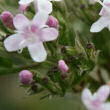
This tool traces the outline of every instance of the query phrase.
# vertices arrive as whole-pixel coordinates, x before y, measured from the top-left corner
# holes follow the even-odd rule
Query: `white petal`
[[[97,99],[101,101],[99,102],[103,102],[106,101],[106,100],[108,97],[110,93],[110,87],[106,85],[105,85],[101,87],[100,87],[98,91],[97,92]]]
[[[89,89],[88,90],[87,88],[83,90],[82,95],[82,100],[86,107],[89,108],[91,107],[90,102],[91,104],[92,95]]]
[[[57,39],[58,35],[58,30],[54,28],[46,28],[42,29],[41,41],[51,41]]]
[[[35,62],[41,62],[45,60],[46,60],[47,54],[42,42],[39,42],[39,43],[31,45],[28,46],[29,51],[32,58]]]
[[[92,24],[90,31],[91,32],[100,32],[103,28],[107,27],[109,22],[108,23],[109,19],[106,17],[101,17],[99,20]]]
[[[48,14],[46,13],[47,12],[41,11],[37,13],[34,18],[32,22],[32,23],[38,27],[41,27],[45,25],[48,19]]]
[[[103,107],[104,109],[102,110],[110,110],[110,103],[105,103],[104,105],[103,103]]]
[[[16,51],[21,48],[19,47],[20,43],[24,40],[23,37],[18,34],[13,34],[15,35],[12,35],[5,39],[4,44],[5,47],[7,51],[12,52],[12,51]]]
[[[38,11],[44,11],[49,14],[52,12],[52,3],[50,1],[46,0],[38,0]]]
[[[16,29],[21,29],[25,26],[27,26],[30,22],[23,14],[20,14],[16,15],[16,16],[13,20],[14,25]]]
[[[19,3],[21,5],[25,5],[29,4],[35,0],[20,0]]]

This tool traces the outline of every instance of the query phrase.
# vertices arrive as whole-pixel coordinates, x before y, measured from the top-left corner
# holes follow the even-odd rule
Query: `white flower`
[[[97,0],[103,7],[100,12],[99,15],[101,16],[98,21],[97,21],[94,23],[93,24],[91,27],[90,31],[93,32],[100,32],[103,28],[107,27],[110,31],[110,0],[104,0],[103,3],[99,0]]]
[[[100,87],[98,91],[92,95],[92,94],[88,88],[87,90],[87,88],[83,90],[82,96],[82,100],[85,105],[86,106],[88,110],[110,110],[110,103],[105,103],[105,102],[108,97],[110,93],[110,87],[106,85],[105,85],[101,87]]]
[[[12,52],[12,51],[16,51],[20,49],[21,50],[26,47],[28,47],[28,49],[33,60],[37,62],[41,62],[45,60],[47,55],[46,51],[43,45],[43,42],[55,40],[58,36],[58,30],[54,28],[47,27],[45,26],[48,19],[48,14],[44,12],[41,12],[41,11],[37,13],[32,21],[29,21],[23,14],[19,14],[15,17],[13,21],[14,23],[14,25],[17,30],[16,29],[16,34],[10,36],[4,41],[4,45],[7,51]]]
[[[19,3],[21,5],[26,5],[32,3],[30,2],[34,2],[36,11],[46,11],[48,14],[52,12],[52,5],[51,1],[62,1],[60,0],[20,0]]]

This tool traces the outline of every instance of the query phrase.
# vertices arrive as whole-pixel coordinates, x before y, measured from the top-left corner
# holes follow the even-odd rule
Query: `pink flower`
[[[65,60],[59,60],[58,65],[59,69],[63,72],[61,73],[66,73],[69,69],[69,68],[64,61]]]
[[[33,80],[33,76],[31,72],[27,70],[24,70],[20,72],[19,75],[20,82],[24,84],[25,85],[26,85],[30,84]]]
[[[1,19],[4,25],[9,28],[12,29],[14,28],[13,23],[13,15],[8,11],[3,11],[1,15],[0,16]]]
[[[46,11],[48,14],[52,12],[52,5],[51,1],[62,1],[60,0],[20,0],[19,3],[21,5],[26,5],[32,3],[30,2],[34,2],[36,11]]]
[[[101,87],[100,87],[98,91],[92,95],[89,89],[87,89],[87,88],[83,90],[82,96],[82,100],[85,105],[88,109],[89,110],[110,110],[110,103],[105,103],[105,102],[108,97],[110,93],[110,87],[106,85],[105,85]]]
[[[58,36],[58,30],[54,28],[50,28],[46,26],[46,23],[48,19],[48,14],[44,12],[40,12],[42,11],[38,12],[35,16],[32,21],[29,21],[23,14],[19,14],[13,19],[14,25],[17,30],[15,32],[17,33],[10,36],[4,41],[4,45],[7,51],[11,52],[14,51],[22,50],[23,48],[28,47],[29,52],[33,60],[37,62],[41,62],[45,60],[47,55],[46,51],[43,45],[43,42],[55,40]]]
[[[110,30],[110,0],[104,0],[103,3],[99,0],[95,0],[100,3],[103,7],[101,10],[99,14],[101,16],[99,20],[94,23],[93,24],[91,27],[90,31],[93,32],[99,32],[106,27]]]
[[[26,11],[26,10],[29,5],[20,5],[19,8],[19,12],[23,12]]]
[[[48,20],[46,24],[50,27],[58,28],[58,24],[59,24],[58,20],[54,17],[53,16],[49,16]]]

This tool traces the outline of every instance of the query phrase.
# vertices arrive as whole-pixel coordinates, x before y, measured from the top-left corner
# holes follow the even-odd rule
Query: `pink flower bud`
[[[65,60],[59,60],[58,65],[59,69],[63,72],[61,73],[66,73],[69,69],[69,68],[64,61]]]
[[[50,27],[58,28],[58,24],[59,24],[58,20],[54,17],[53,16],[49,16],[48,20],[46,24]]]
[[[25,9],[27,9],[29,5],[20,5],[19,8],[19,12],[23,12],[27,10]]]
[[[33,76],[31,72],[27,70],[24,70],[20,72],[19,75],[20,82],[24,84],[25,85],[26,85],[30,84],[33,80]]]
[[[0,16],[1,19],[4,25],[9,28],[12,29],[14,28],[13,23],[13,16],[10,12],[6,11],[2,12],[2,14]]]

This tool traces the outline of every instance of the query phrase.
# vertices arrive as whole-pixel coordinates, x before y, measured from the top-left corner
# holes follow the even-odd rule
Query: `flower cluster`
[[[110,103],[106,101],[108,101],[110,93],[110,85],[106,82],[110,82],[101,77],[103,72],[108,73],[103,69],[106,64],[99,64],[98,59],[103,56],[98,57],[100,52],[89,39],[88,41],[90,33],[99,32],[106,28],[110,31],[110,0],[103,0],[103,2],[100,0],[87,0],[87,3],[83,2],[79,0],[81,2],[74,2],[74,0],[70,0],[71,3],[65,0],[19,0],[18,4],[19,4],[18,14],[14,15],[8,11],[3,11],[0,16],[0,23],[3,28],[4,32],[6,35],[2,40],[3,46],[7,52],[10,52],[10,57],[11,55],[21,60],[20,61],[24,63],[19,66],[19,61],[11,67],[15,68],[10,72],[19,72],[19,76],[20,86],[28,89],[28,94],[30,95],[42,92],[43,91],[47,91],[49,96],[56,96],[56,95],[61,97],[65,96],[67,92],[75,93],[78,92],[82,92],[82,101],[88,110],[110,110]],[[89,11],[92,17],[96,16],[92,10],[93,9],[97,9],[93,7],[99,3],[101,5],[100,18],[94,23],[92,25],[89,32],[81,30],[79,25],[78,29],[73,29],[77,25],[71,20],[74,15],[76,21],[80,19],[84,23],[86,24],[85,27],[91,25],[93,19],[89,17]],[[88,32],[88,38],[86,39],[82,37],[81,32],[85,32],[84,35],[85,37]],[[58,4],[61,8],[56,9],[58,1],[62,3],[61,6]],[[16,52],[20,53],[21,55],[20,57]],[[29,59],[31,55],[32,60]],[[86,88],[88,84],[90,86],[87,88]],[[98,91],[95,90],[99,87]],[[106,68],[109,68],[108,64]],[[29,51],[29,56],[27,55]],[[103,65],[103,68],[100,67]],[[107,56],[110,57],[110,55]]]
[[[33,2],[35,3],[35,7],[39,8],[38,9],[35,14],[33,20],[29,20],[26,16],[22,14],[18,14],[14,17],[8,12],[4,12],[1,14],[1,18],[4,24],[5,25],[10,28],[14,27],[16,29],[14,34],[10,36],[4,41],[4,45],[7,51],[11,52],[13,51],[17,51],[22,52],[23,48],[27,47],[33,60],[36,62],[41,62],[45,60],[47,56],[47,53],[43,45],[43,42],[52,41],[52,40],[56,40],[58,36],[58,23],[57,19],[52,16],[49,16],[49,15],[52,11],[52,5],[51,1],[45,0],[37,0],[39,1],[33,0],[20,0],[19,2],[20,6],[20,10],[25,10],[27,6],[29,6],[30,3]]]

